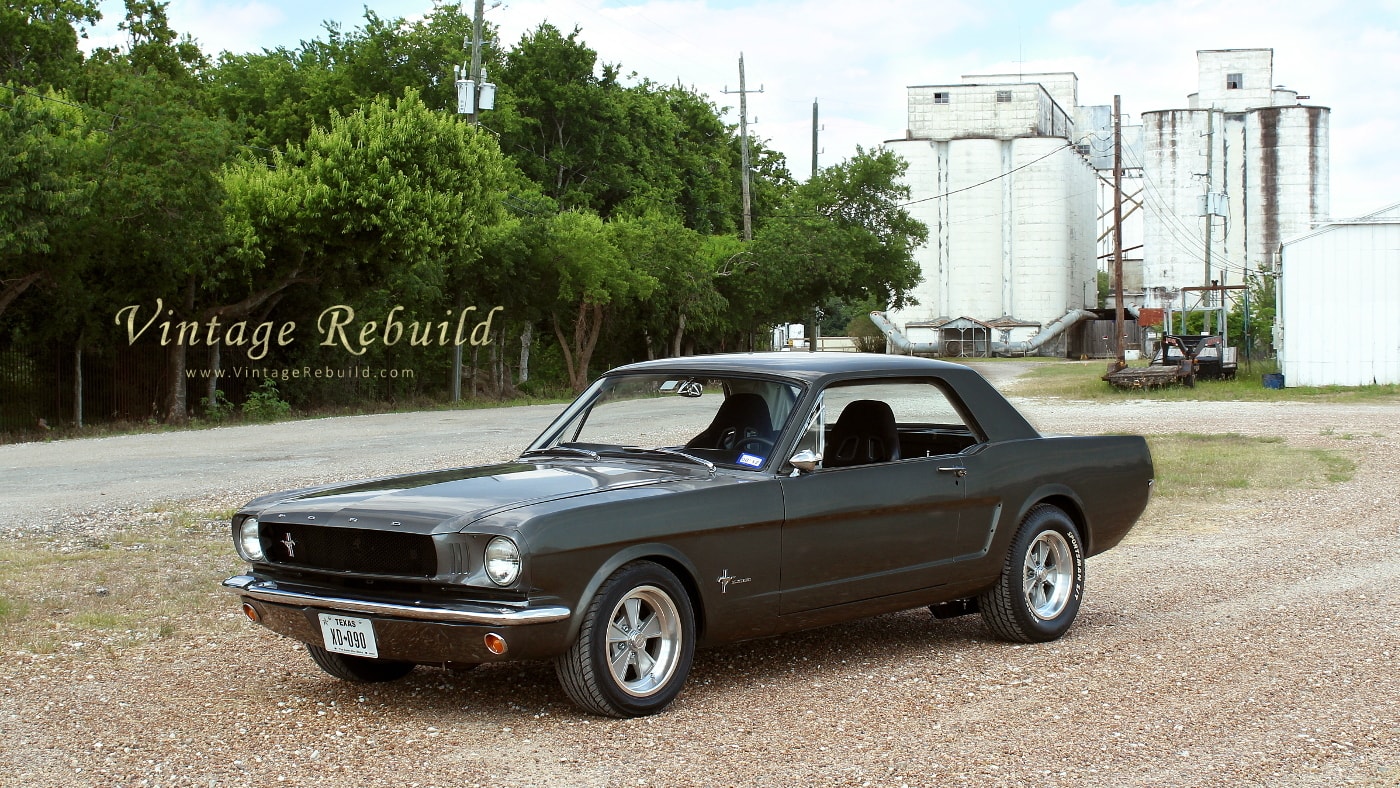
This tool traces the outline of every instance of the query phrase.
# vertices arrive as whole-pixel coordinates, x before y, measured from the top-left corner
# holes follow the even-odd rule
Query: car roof
[[[954,385],[960,398],[990,440],[1008,440],[1040,437],[1034,427],[974,369],[964,365],[920,357],[854,352],[791,352],[741,353],[669,358],[626,365],[610,371],[609,375],[652,373],[695,375],[709,374],[718,376],[730,374],[769,376],[795,381],[816,389],[851,379],[937,376]]]
[[[921,357],[853,352],[818,352],[793,351],[787,352],[736,353],[678,357],[630,364],[611,370],[609,374],[666,371],[694,373],[741,373],[775,375],[813,382],[829,377],[863,373],[880,376],[904,374],[926,374],[937,371],[970,371],[966,366]]]

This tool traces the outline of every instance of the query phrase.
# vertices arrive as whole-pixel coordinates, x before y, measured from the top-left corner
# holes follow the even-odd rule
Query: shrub
[[[270,378],[266,378],[258,389],[252,392],[242,406],[242,413],[245,418],[252,421],[271,421],[287,417],[291,410],[290,404],[280,398],[275,381]]]

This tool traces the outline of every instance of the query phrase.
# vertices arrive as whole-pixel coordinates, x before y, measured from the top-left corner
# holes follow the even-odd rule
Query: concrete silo
[[[1190,107],[1143,113],[1143,172],[1147,210],[1144,222],[1144,307],[1182,306],[1181,289],[1211,284],[1238,285],[1252,272],[1277,270],[1278,244],[1326,219],[1329,209],[1329,108],[1304,105],[1296,92],[1273,84],[1273,51],[1269,49],[1205,50],[1198,52],[1199,90],[1189,97]],[[1210,254],[1206,254],[1207,216],[1209,220]]]
[[[895,324],[913,336],[919,329],[963,317],[998,326],[998,343],[1022,342],[1073,311],[1096,306],[1095,228],[1097,180],[1093,166],[1073,142],[1077,79],[1071,74],[980,77],[977,83],[910,87],[909,92],[909,125],[905,139],[885,142],[910,165],[905,179],[911,190],[910,212],[929,227],[929,242],[915,253],[923,271],[923,280],[914,292],[918,305],[890,314]]]

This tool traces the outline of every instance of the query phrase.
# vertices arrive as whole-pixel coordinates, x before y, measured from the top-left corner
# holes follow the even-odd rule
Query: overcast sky
[[[764,91],[749,97],[750,131],[787,155],[792,173],[803,180],[810,172],[812,102],[819,100],[823,167],[904,134],[907,86],[954,83],[964,74],[1074,71],[1079,77],[1080,104],[1110,104],[1116,92],[1134,123],[1144,111],[1184,107],[1196,86],[1197,49],[1273,48],[1274,80],[1331,109],[1331,206],[1333,217],[1358,216],[1400,202],[1400,0],[1080,0],[870,0],[505,0],[486,13],[508,46],[545,20],[567,32],[576,27],[601,59],[659,83],[680,82],[710,96],[718,105],[737,107],[738,71],[738,56],[744,54],[749,89]],[[254,51],[321,37],[323,19],[359,27],[366,4],[382,17],[419,17],[432,7],[432,0],[302,0],[293,4],[262,0],[170,0],[171,25],[194,36],[208,53]],[[107,43],[124,11],[121,1],[107,1],[92,43]],[[737,124],[737,108],[727,117]]]

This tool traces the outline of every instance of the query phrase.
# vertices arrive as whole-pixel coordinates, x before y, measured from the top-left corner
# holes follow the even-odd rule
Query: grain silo
[[[1189,107],[1143,113],[1143,167],[1147,211],[1144,221],[1144,307],[1182,307],[1182,288],[1218,284],[1224,286],[1240,285],[1249,272],[1276,270],[1279,245],[1284,238],[1304,232],[1327,217],[1329,208],[1328,131],[1330,109],[1299,103],[1309,98],[1273,82],[1273,49],[1199,50],[1199,90],[1188,98]],[[1187,299],[1184,305],[1193,309],[1200,304]]]
[[[909,87],[909,126],[905,138],[885,143],[910,164],[905,178],[911,190],[910,213],[929,227],[929,242],[915,253],[925,276],[913,293],[919,304],[890,314],[893,322],[917,340],[919,329],[932,329],[958,318],[969,318],[995,327],[997,344],[1023,343],[1066,316],[1097,306],[1095,243],[1097,178],[1084,149],[1073,144],[1077,113],[1077,78],[1072,74],[964,76],[971,83]],[[1057,336],[1045,349],[1062,347]]]

